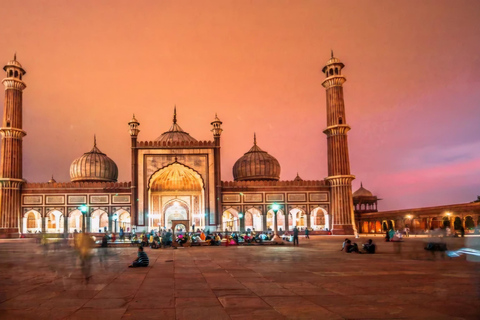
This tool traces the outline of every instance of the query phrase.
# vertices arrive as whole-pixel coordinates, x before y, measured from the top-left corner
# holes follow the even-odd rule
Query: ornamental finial
[[[176,106],[177,105],[174,105],[174,110],[173,123],[176,124],[177,122]]]

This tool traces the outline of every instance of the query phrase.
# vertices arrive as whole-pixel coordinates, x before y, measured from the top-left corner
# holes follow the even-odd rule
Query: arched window
[[[329,72],[331,77],[333,74],[333,69],[329,69],[331,70]]]
[[[335,74],[338,75],[338,68],[335,68]]]
[[[18,71],[15,71],[14,75],[15,73],[15,77],[18,77]]]
[[[339,117],[338,122],[339,124],[343,124],[343,121],[342,117]]]
[[[11,69],[9,72],[9,77],[12,77],[13,76],[13,72]]]

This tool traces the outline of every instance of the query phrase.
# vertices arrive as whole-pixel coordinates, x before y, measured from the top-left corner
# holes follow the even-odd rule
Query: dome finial
[[[254,131],[254,145],[257,145],[256,134]]]
[[[334,56],[333,49],[331,49],[331,58],[335,57]]]
[[[96,147],[96,134],[94,134],[94,147]]]
[[[16,61],[16,50],[14,53],[14,61]]]
[[[177,105],[174,105],[174,112],[173,123],[176,124],[177,122],[176,106]]]
[[[363,188],[363,182],[361,182],[361,188]]]

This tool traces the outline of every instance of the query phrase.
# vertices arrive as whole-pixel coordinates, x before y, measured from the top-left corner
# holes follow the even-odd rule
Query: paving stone
[[[393,248],[384,243],[379,243],[379,255],[353,255],[338,251],[343,237],[313,237],[296,249],[292,246],[208,247],[195,247],[176,250],[164,249],[157,250],[145,249],[150,258],[151,266],[147,268],[126,268],[136,256],[136,247],[110,248],[111,255],[102,266],[97,258],[92,260],[92,276],[87,284],[78,265],[73,264],[69,250],[48,253],[46,257],[34,247],[17,242],[15,260],[17,268],[12,268],[9,261],[11,255],[1,255],[7,251],[0,239],[0,318],[9,319],[187,319],[400,319],[478,319],[480,304],[480,266],[463,258],[453,259],[434,259],[423,252],[424,241],[412,238],[406,240],[402,249],[405,254],[393,254]],[[51,266],[50,261],[61,261],[65,258],[62,265]]]

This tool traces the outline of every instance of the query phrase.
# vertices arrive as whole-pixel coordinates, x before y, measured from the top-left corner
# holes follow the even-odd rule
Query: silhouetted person
[[[293,242],[295,247],[295,242],[297,246],[299,245],[298,232],[299,231],[297,227],[295,226],[293,230]]]
[[[147,255],[144,251],[144,247],[140,246],[138,248],[138,255],[137,257],[129,267],[135,268],[136,267],[147,267],[149,264],[149,259]]]

